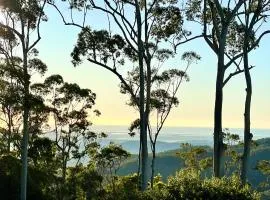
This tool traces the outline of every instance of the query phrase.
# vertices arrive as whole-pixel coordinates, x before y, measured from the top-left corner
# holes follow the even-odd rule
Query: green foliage
[[[103,178],[96,170],[91,167],[87,167],[86,169],[79,174],[79,177],[82,190],[86,193],[86,198],[89,199],[97,199],[101,196],[104,191],[103,187],[102,189],[102,184]]]
[[[120,166],[124,160],[128,158],[131,155],[119,145],[112,143],[111,143],[107,146],[106,146],[99,151],[94,157],[94,158],[97,162],[97,164],[98,168],[109,169],[110,173],[115,175]]]
[[[139,193],[138,186],[138,176],[135,174],[131,175],[122,177],[117,177],[116,181],[115,182],[115,188],[113,191],[110,187],[106,190],[106,194],[104,198],[104,200],[113,200],[117,198],[117,199],[122,200],[128,199],[133,200],[141,199],[142,195],[140,191]]]
[[[234,147],[236,146],[234,145],[240,144],[240,139],[239,135],[231,133],[229,129],[224,129],[223,132],[223,142],[224,140],[223,148],[226,159],[224,165],[226,175],[230,175],[233,172],[239,175],[240,174],[240,170],[241,154],[240,154],[238,149]]]
[[[259,191],[263,191],[268,190],[269,186],[266,188],[261,186],[266,185],[260,183],[265,183],[267,180],[267,176],[259,172],[261,171],[256,170],[256,166],[259,160],[269,160],[270,148],[270,138],[265,138],[254,141],[257,145],[256,148],[254,147],[250,156],[250,161],[248,166],[249,170],[247,176],[247,180],[250,185],[254,188],[258,189]],[[167,151],[157,154],[156,159],[156,165],[155,169],[156,173],[161,173],[163,180],[167,180],[170,175],[175,174],[177,170],[185,167],[183,160],[178,158],[180,157],[176,154],[182,150],[180,149],[175,150]],[[126,175],[137,172],[137,158],[135,154],[132,158],[127,160],[122,166],[119,170],[118,175]],[[205,158],[210,158],[206,162],[206,166],[213,166],[211,161],[213,148],[206,146],[200,147],[206,149],[207,154]],[[206,177],[205,176],[210,178],[212,176],[212,172],[209,167],[208,169],[201,172],[202,177]],[[238,152],[242,151],[243,147],[241,144],[229,148]],[[230,169],[226,175],[230,176],[236,169],[235,163],[234,166],[230,166]],[[233,164],[230,156],[226,156],[224,161],[229,161]],[[199,165],[204,166],[203,159]],[[151,167],[149,164],[149,168]]]
[[[39,137],[35,138],[33,142],[32,142],[28,151],[29,158],[33,161],[34,166],[35,166],[40,169],[47,169],[54,170],[52,169],[56,168],[55,163],[55,158],[56,148],[54,143],[50,139],[45,137],[44,138],[40,138]]]
[[[170,36],[181,33],[183,22],[183,17],[181,14],[180,8],[175,5],[171,4],[171,5],[162,6],[157,4],[155,8],[154,6],[153,12],[153,16],[155,16],[155,20],[153,24],[153,27],[151,31],[151,34],[157,38],[158,40],[163,39],[167,40]]]
[[[22,160],[29,162],[28,199],[95,199],[106,200],[115,199],[143,200],[207,199],[259,199],[259,195],[247,185],[242,185],[238,177],[234,176],[220,179],[214,178],[202,179],[201,170],[208,168],[212,162],[206,149],[185,144],[178,155],[184,160],[186,169],[169,178],[167,183],[163,182],[161,176],[154,177],[152,188],[143,193],[139,191],[137,174],[122,177],[116,176],[118,169],[130,154],[120,146],[112,143],[101,149],[98,139],[106,136],[91,131],[90,126],[89,113],[95,104],[96,94],[85,88],[81,88],[77,83],[66,83],[60,75],[53,75],[45,79],[43,83],[32,84],[29,93],[30,76],[36,72],[43,76],[47,69],[47,65],[37,58],[38,50],[34,48],[40,39],[39,26],[41,20],[46,22],[47,18],[43,10],[46,3],[54,3],[54,0],[0,0],[0,9],[4,17],[0,25],[0,65],[0,91],[1,119],[4,123],[0,126],[0,188],[1,198],[8,199],[18,199],[19,193],[20,162],[18,158],[21,149],[22,114],[29,112],[29,116],[25,117],[25,128],[24,135],[29,137],[29,147],[26,139],[25,150],[29,149],[29,155]],[[147,15],[140,26],[144,25],[149,28],[144,33],[142,47],[137,40],[139,34],[135,26],[138,19],[131,23],[125,15],[126,5],[129,11],[136,7],[136,1],[129,0],[119,1],[103,1],[105,8],[98,7],[96,3],[101,1],[74,0],[70,2],[70,9],[74,9],[87,11],[91,8],[103,11],[108,15],[108,19],[113,19],[121,30],[119,34],[114,34],[109,30],[93,30],[88,26],[82,29],[72,54],[74,66],[80,64],[84,58],[91,62],[109,70],[121,80],[121,92],[130,95],[129,105],[138,109],[140,80],[145,79],[146,96],[150,99],[144,99],[146,110],[145,115],[157,112],[157,132],[149,132],[153,154],[158,135],[172,107],[178,106],[180,102],[176,95],[182,80],[189,81],[187,70],[191,63],[201,59],[195,52],[187,52],[182,55],[182,60],[187,62],[186,70],[170,69],[160,72],[158,68],[169,59],[175,56],[175,52],[170,49],[163,48],[166,41],[170,40],[177,41],[192,35],[191,31],[183,30],[184,14],[189,21],[203,23],[201,0],[187,0],[185,10],[180,10],[178,0],[138,1],[141,16]],[[217,49],[221,39],[227,41],[225,51],[229,55],[234,55],[241,51],[245,26],[231,18],[232,10],[228,8],[219,7],[218,1],[207,1],[205,14],[206,30],[212,30],[210,36],[205,35],[213,49]],[[231,166],[240,160],[237,149],[230,148],[240,141],[238,136],[225,131],[224,138],[224,149],[230,158]],[[258,163],[256,168],[269,178],[270,170],[270,164],[268,160],[263,160]],[[119,73],[118,67],[122,67],[127,63],[133,65],[133,70],[128,70],[126,78]],[[143,61],[146,74],[141,73],[137,65],[139,52],[143,54]],[[23,58],[13,56],[13,48],[23,46]],[[225,38],[221,38],[219,33],[225,23],[228,28],[228,33]],[[256,38],[255,32],[251,30],[249,34],[249,46],[253,45]],[[41,137],[49,126],[52,130],[52,138]],[[136,119],[131,125],[130,132],[139,127],[140,119]],[[83,166],[81,162],[82,157],[90,156],[89,166]],[[164,156],[162,161],[163,167],[170,164],[170,158]],[[251,2],[249,12],[255,13],[257,4]],[[30,36],[35,30],[39,39],[33,40]],[[97,117],[101,114],[98,110],[92,110]],[[50,118],[53,122],[50,127],[48,123]],[[70,167],[69,162],[76,160]],[[224,21],[223,16],[230,18]],[[147,121],[151,131],[150,122]],[[7,25],[1,24],[6,21]]]
[[[249,200],[261,199],[258,193],[252,190],[250,186],[246,185],[242,187],[241,180],[237,176],[218,178],[205,179],[201,179],[200,175],[197,171],[191,170],[183,170],[178,172],[175,177],[170,177],[168,181],[167,189],[168,189],[169,196],[164,199],[219,199],[246,200],[251,199]]]
[[[155,177],[154,181],[154,185],[153,189],[149,189],[143,193],[139,191],[136,186],[137,176],[133,175],[122,177],[117,179],[116,184],[116,191],[107,190],[106,199],[115,200],[113,199],[125,200],[123,199],[140,200],[175,200],[198,199],[216,200],[217,199],[224,200],[222,199],[241,200],[259,200],[260,198],[259,193],[251,189],[250,185],[242,185],[241,180],[237,176],[218,178],[203,179],[198,171],[193,169],[189,170],[185,169],[187,170],[182,170],[176,173],[176,175],[169,178],[167,183],[163,183],[160,176]]]
[[[263,188],[269,188],[270,184],[270,161],[268,160],[261,160],[257,163],[256,168],[256,169],[262,173],[263,175],[267,177],[266,180],[266,181],[260,183],[260,187]]]
[[[101,151],[97,151],[93,158],[94,161],[97,169],[98,173],[102,175],[104,179],[104,181],[107,185],[107,188],[112,189],[112,191],[115,191],[117,186],[116,184],[116,180],[117,178],[116,174],[124,160],[126,160],[130,155],[127,151],[122,148],[122,146],[112,143],[108,144],[110,145],[104,147],[99,150]]]
[[[48,19],[47,18],[43,10],[45,3],[43,0],[31,0],[27,1],[21,0],[1,0],[0,3],[0,8],[7,12],[8,12],[12,15],[13,15],[14,19],[18,19],[21,17],[22,20],[28,23],[29,28],[34,29],[38,26],[38,19],[41,17],[42,20],[46,21]]]
[[[71,199],[81,200],[90,199],[98,199],[103,195],[104,191],[102,187],[102,183],[103,177],[96,171],[94,167],[90,165],[86,166],[79,165],[77,166],[68,168],[68,173],[66,181],[64,190],[66,198]]]
[[[123,56],[126,52],[131,54],[125,54],[128,56],[132,56],[132,52],[124,49],[128,47],[125,41],[121,36],[116,34],[114,35],[109,34],[109,32],[105,30],[96,31],[91,29],[90,27],[85,27],[78,36],[78,40],[76,45],[71,55],[73,59],[73,64],[76,65],[80,64],[82,61],[80,57],[85,56],[94,61],[95,62],[107,64],[109,60],[113,62],[113,67],[115,68],[124,64],[124,60]]]
[[[270,161],[266,160],[262,160],[260,161],[259,161],[256,168],[265,175],[268,175],[269,177],[270,173]]]
[[[21,166],[20,162],[17,158],[10,156],[0,156],[0,177],[1,185],[0,187],[1,199],[14,200],[19,199],[20,174],[20,170]],[[48,200],[52,199],[50,194],[47,188],[49,188],[54,178],[48,174],[43,171],[45,170],[40,170],[30,165],[29,167],[28,186],[28,190],[27,199],[32,200],[40,199],[43,200]]]
[[[186,168],[196,170],[204,170],[210,167],[211,167],[212,160],[211,157],[206,157],[208,156],[207,151],[205,148],[201,147],[195,147],[188,143],[182,143],[181,146],[181,151],[176,153],[183,161],[184,159],[185,166]]]

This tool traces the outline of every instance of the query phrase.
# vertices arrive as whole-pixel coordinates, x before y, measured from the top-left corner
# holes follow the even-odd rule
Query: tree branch
[[[244,70],[237,70],[237,71],[233,73],[229,73],[231,74],[224,80],[222,88],[223,87],[227,84],[227,83],[232,77],[244,72],[246,70],[242,69]],[[247,69],[250,70],[255,67],[253,66],[252,66]]]
[[[41,37],[40,32],[40,24],[43,12],[45,6],[47,1],[44,1],[44,2],[41,8],[37,24],[37,31],[38,37],[33,43],[33,44],[28,47],[27,52],[28,52],[33,48],[34,48],[36,44],[40,41]],[[29,32],[27,35],[29,36]]]
[[[136,103],[136,104],[138,107],[139,103],[137,99],[135,94],[134,93],[132,89],[127,83],[120,73],[117,72],[116,69],[113,69],[104,64],[90,58],[87,58],[88,61],[95,64],[100,66],[108,70],[114,74],[119,78],[120,82],[124,84],[126,88]]]

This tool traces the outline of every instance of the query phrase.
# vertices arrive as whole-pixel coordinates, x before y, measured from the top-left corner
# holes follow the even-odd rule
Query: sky
[[[49,20],[41,25],[41,34],[42,38],[37,47],[40,53],[40,57],[48,66],[48,72],[46,76],[53,74],[61,74],[65,81],[74,82],[78,83],[81,87],[85,87],[90,89],[97,94],[96,107],[103,113],[100,117],[91,119],[95,125],[121,125],[128,126],[132,120],[138,118],[138,112],[126,105],[128,98],[119,92],[119,81],[113,74],[97,66],[86,61],[75,68],[72,64],[70,54],[76,42],[79,29],[74,27],[64,25],[59,15],[51,8],[46,8]],[[201,127],[213,127],[214,100],[215,92],[216,65],[217,61],[216,57],[203,40],[197,40],[179,48],[177,56],[169,63],[179,69],[184,69],[184,63],[180,60],[181,55],[184,51],[191,50],[195,51],[203,58],[197,64],[193,64],[189,69],[188,73],[190,77],[190,81],[182,85],[179,91],[178,96],[180,103],[178,107],[173,109],[165,125],[170,126]],[[269,59],[270,35],[262,41],[259,49],[252,53],[250,57],[250,64],[257,66],[252,69],[253,95],[252,99],[251,124],[252,128],[270,128],[270,87],[270,68]],[[244,74],[241,74],[231,80],[226,86],[224,90],[223,127],[232,128],[239,128],[243,127],[243,120],[245,93],[245,83]],[[107,24],[106,17],[96,12],[89,15],[87,22],[92,28],[96,29],[107,28]],[[35,81],[41,81],[40,80],[36,78]]]

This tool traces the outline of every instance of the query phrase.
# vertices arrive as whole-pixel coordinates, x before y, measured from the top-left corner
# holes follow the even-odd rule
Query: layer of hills
[[[180,144],[174,143],[170,143],[162,142],[158,144],[159,148],[159,153],[157,154],[155,172],[162,175],[163,179],[166,180],[168,176],[176,174],[174,173],[183,167],[183,161],[177,156],[177,152],[181,152]],[[252,149],[249,162],[248,178],[248,182],[255,188],[257,188],[261,182],[266,181],[266,177],[259,172],[259,171],[255,169],[256,165],[259,160],[270,160],[270,138],[264,138],[255,141],[259,145]],[[123,165],[119,170],[119,175],[125,175],[137,172],[138,160],[138,155],[132,155]],[[208,146],[203,146],[207,151],[208,156],[212,156],[212,148]],[[240,153],[241,147],[235,145],[235,147]],[[127,144],[122,146],[128,150],[131,149],[126,147]],[[150,160],[151,162],[151,155],[149,155]],[[165,151],[161,152],[163,148]],[[172,150],[168,150],[169,147]],[[150,168],[150,162],[149,164],[149,170]]]

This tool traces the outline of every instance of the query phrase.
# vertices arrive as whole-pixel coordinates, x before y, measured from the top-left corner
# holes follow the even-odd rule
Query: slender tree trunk
[[[144,109],[144,79],[144,74],[143,65],[141,62],[140,67],[140,77],[140,109],[140,130],[142,146],[141,162],[142,166],[141,165],[142,173],[141,172],[142,180],[142,188],[140,189],[145,190],[147,187],[148,177],[148,173],[147,169],[148,165],[148,157],[147,138],[147,129],[146,131],[147,122]]]
[[[214,119],[214,143],[213,164],[213,172],[215,177],[219,177],[222,175],[221,170],[222,159],[223,149],[223,144],[222,123],[222,117],[223,95],[223,84],[225,71],[224,66],[224,55],[226,40],[227,29],[226,27],[222,29],[222,31],[219,42],[218,59],[218,66],[216,82],[216,93],[215,98]]]
[[[8,142],[7,149],[7,153],[10,153],[11,151],[11,141],[12,131],[11,116],[11,112],[9,107],[8,110]]]
[[[63,160],[62,167],[62,180],[61,185],[60,189],[61,187],[60,196],[60,200],[63,200],[65,195],[64,192],[65,185],[66,181],[66,175],[67,163],[67,159],[65,155],[64,149],[62,149],[62,162]]]
[[[28,156],[28,151],[29,131],[29,113],[30,109],[29,100],[29,94],[30,78],[27,67],[27,52],[25,48],[23,48],[23,63],[24,83],[24,101],[23,105],[24,109],[23,116],[23,134],[21,158],[22,162],[21,175],[21,200],[26,200],[27,194],[27,176],[28,168],[27,170],[28,164],[27,160]]]
[[[139,95],[140,117],[140,136],[142,148],[141,155],[141,171],[142,169],[141,178],[141,190],[143,191],[147,188],[148,174],[147,170],[148,160],[147,136],[146,126],[147,124],[144,107],[145,100],[144,89],[144,71],[143,60],[144,46],[142,40],[142,23],[140,10],[140,6],[138,0],[135,0],[136,10],[137,27],[138,31],[138,52],[140,75],[140,91]]]
[[[147,67],[147,71],[146,86],[146,103],[145,114],[145,118],[146,122],[145,129],[146,137],[148,134],[148,130],[147,128],[149,124],[149,120],[150,106],[151,89],[151,60],[147,60],[146,63]],[[151,165],[152,171],[152,175],[153,177],[154,166],[155,168],[154,163],[152,158],[152,163]],[[155,146],[153,146],[153,151],[155,151]],[[151,178],[151,183],[152,181],[152,176]],[[148,155],[148,152],[147,153]]]
[[[252,84],[248,61],[248,54],[247,50],[248,46],[248,33],[245,33],[244,49],[243,53],[244,57],[244,69],[246,84],[246,95],[245,104],[244,123],[244,150],[242,158],[241,175],[242,184],[243,183],[245,183],[248,170],[248,161],[250,153],[250,147],[252,138],[252,134],[250,132],[250,112],[251,108],[252,88]]]
[[[152,154],[152,158],[151,171],[152,169],[151,174],[151,188],[153,188],[154,180],[155,172],[155,168],[156,154],[156,143],[154,143],[153,146]]]
[[[216,94],[215,103],[214,122],[214,151],[213,164],[214,176],[216,177],[220,177],[221,165],[221,155],[222,133],[222,112],[223,96],[223,92],[221,84],[223,79],[224,73],[222,69],[219,69],[218,72],[216,83]]]
[[[139,184],[140,182],[140,178],[141,164],[141,142],[142,140],[140,136],[139,148],[138,163],[137,173],[138,177],[138,185],[141,185]]]

